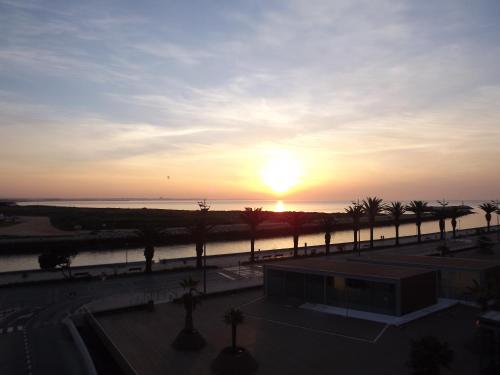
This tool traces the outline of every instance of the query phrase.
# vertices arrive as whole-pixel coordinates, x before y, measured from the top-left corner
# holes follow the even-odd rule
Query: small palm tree
[[[243,323],[244,321],[244,316],[241,310],[234,308],[232,308],[226,312],[224,316],[224,322],[229,325],[231,325],[232,333],[232,349],[235,353],[238,349],[237,348],[237,326]]]
[[[322,216],[322,223],[323,229],[325,233],[325,255],[329,255],[330,251],[331,237],[332,237],[331,233],[336,222],[334,216],[331,214],[326,214]]]
[[[258,364],[249,351],[245,350],[245,348],[237,346],[237,327],[244,322],[244,316],[241,310],[234,308],[232,308],[224,314],[224,322],[231,326],[232,336],[232,345],[223,349],[213,361],[211,365],[212,372],[218,375],[252,375],[258,368]]]
[[[292,211],[286,213],[285,219],[292,229],[293,240],[294,246],[294,257],[298,257],[298,249],[299,237],[301,233],[302,228],[309,219],[307,215],[303,212],[298,212]]]
[[[484,203],[480,205],[479,204],[479,208],[485,212],[485,217],[487,224],[487,230],[490,231],[490,224],[492,215],[491,214],[497,210],[497,208],[495,204],[490,202],[486,203]]]
[[[190,277],[181,281],[180,285],[186,292],[182,297],[183,303],[186,311],[185,324],[184,331],[194,331],[193,318],[193,312],[196,308],[199,302],[199,297],[200,293],[197,289],[199,282],[198,280],[195,280]]]
[[[406,211],[405,207],[402,202],[397,201],[395,202],[391,202],[390,206],[387,207],[386,210],[391,216],[393,220],[395,228],[396,242],[396,246],[399,246],[399,232],[400,220],[402,216],[405,212]]]
[[[359,250],[358,249],[358,232],[360,228],[360,222],[361,218],[364,214],[364,209],[362,205],[357,203],[353,202],[353,204],[347,208],[345,210],[346,214],[351,218],[352,222],[353,236],[354,234],[353,251]]]
[[[363,202],[364,212],[368,218],[368,222],[370,230],[370,248],[373,248],[374,244],[374,229],[376,217],[384,212],[385,207],[383,203],[383,199],[375,197],[367,197]]]
[[[250,261],[254,263],[254,254],[255,242],[257,234],[257,229],[259,225],[267,219],[267,214],[261,210],[263,208],[256,208],[254,209],[250,207],[246,207],[241,215],[241,219],[244,223],[248,225],[250,230],[250,236],[251,250]]]
[[[417,230],[417,237],[418,243],[421,243],[421,227],[423,215],[429,210],[428,204],[427,202],[414,200],[409,203],[406,208],[407,211],[412,212],[414,213],[416,222]]]
[[[492,289],[487,286],[482,285],[475,279],[473,279],[473,285],[467,288],[467,294],[471,296],[476,302],[480,307],[482,311],[487,310],[489,306],[489,302],[493,297]]]
[[[180,286],[186,291],[182,296],[182,302],[186,311],[184,327],[178,335],[172,344],[175,349],[180,350],[185,350],[189,351],[198,350],[205,346],[206,342],[199,332],[194,328],[193,319],[193,312],[199,303],[201,295],[197,288],[199,281],[189,277],[180,282]]]
[[[441,374],[441,366],[449,369],[455,353],[451,350],[446,342],[442,343],[434,336],[425,336],[420,339],[411,341],[410,359],[408,362],[408,366],[413,370],[412,375],[437,375]]]

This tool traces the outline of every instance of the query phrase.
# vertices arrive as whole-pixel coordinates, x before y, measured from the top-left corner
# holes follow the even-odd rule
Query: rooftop
[[[496,261],[475,259],[450,257],[426,256],[387,254],[372,254],[368,256],[358,257],[353,256],[349,258],[349,261],[364,262],[383,264],[395,264],[414,265],[418,267],[425,267],[448,268],[464,270],[482,271],[485,270],[500,266],[500,262]]]
[[[392,266],[386,265],[357,262],[352,262],[340,260],[334,260],[322,258],[295,259],[278,262],[264,266],[271,269],[294,271],[312,271],[318,273],[335,274],[339,274],[362,277],[368,277],[398,280],[430,272],[428,269],[424,269]]]

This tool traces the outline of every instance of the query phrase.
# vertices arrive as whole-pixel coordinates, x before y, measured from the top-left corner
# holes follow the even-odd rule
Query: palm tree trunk
[[[293,236],[294,248],[294,257],[297,257],[298,255],[298,248],[299,236],[298,234],[294,234]]]
[[[203,243],[198,241],[196,244],[196,268],[201,270],[202,266],[203,246]]]
[[[486,216],[487,226],[487,230],[489,233],[490,229],[490,227],[491,215],[490,218],[488,214],[484,215]]]
[[[237,328],[236,324],[232,324],[232,345],[233,351],[236,351],[236,344],[237,332]]]
[[[330,245],[331,237],[329,233],[328,232],[325,236],[325,254],[328,255],[329,255],[330,251]]]
[[[254,260],[254,252],[255,238],[253,234],[252,233],[250,241],[251,243],[251,255],[250,260],[253,264]]]
[[[186,308],[185,326],[185,330],[190,332],[193,331],[194,327],[193,322],[193,314],[192,297],[190,296],[186,297],[189,298],[189,307]]]
[[[396,246],[399,246],[399,224],[396,224],[395,226],[396,242]]]
[[[354,237],[353,246],[353,251],[357,250],[357,229],[354,229],[353,232]]]
[[[371,221],[370,224],[370,248],[373,248],[374,246],[374,221]]]
[[[418,220],[416,224],[417,226],[417,233],[418,243],[421,243],[421,222],[419,221]]]
[[[147,258],[146,261],[145,273],[151,273],[152,271],[152,260],[149,258]]]

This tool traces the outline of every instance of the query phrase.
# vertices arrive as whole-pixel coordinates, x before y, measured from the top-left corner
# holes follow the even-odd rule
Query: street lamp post
[[[203,286],[204,294],[206,294],[207,290],[207,282],[206,265],[206,243],[205,241],[204,246],[203,267]]]

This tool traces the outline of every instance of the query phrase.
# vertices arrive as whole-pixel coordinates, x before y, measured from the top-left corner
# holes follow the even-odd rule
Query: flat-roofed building
[[[480,366],[481,374],[496,374],[500,373],[500,311],[491,310],[482,313],[478,318],[477,323],[479,328],[480,348]]]
[[[415,267],[438,271],[439,289],[439,296],[446,298],[464,299],[467,300],[473,299],[469,289],[474,286],[474,279],[480,286],[499,285],[500,279],[500,263],[496,261],[452,257],[422,256],[390,254],[369,254],[371,255],[358,257],[355,256],[348,258],[349,261],[359,263],[397,266],[402,267]]]
[[[268,297],[283,297],[303,302],[317,303],[358,310],[399,316],[435,304],[437,300],[437,273],[432,270],[354,262],[321,258],[288,260],[264,265],[265,292]]]

